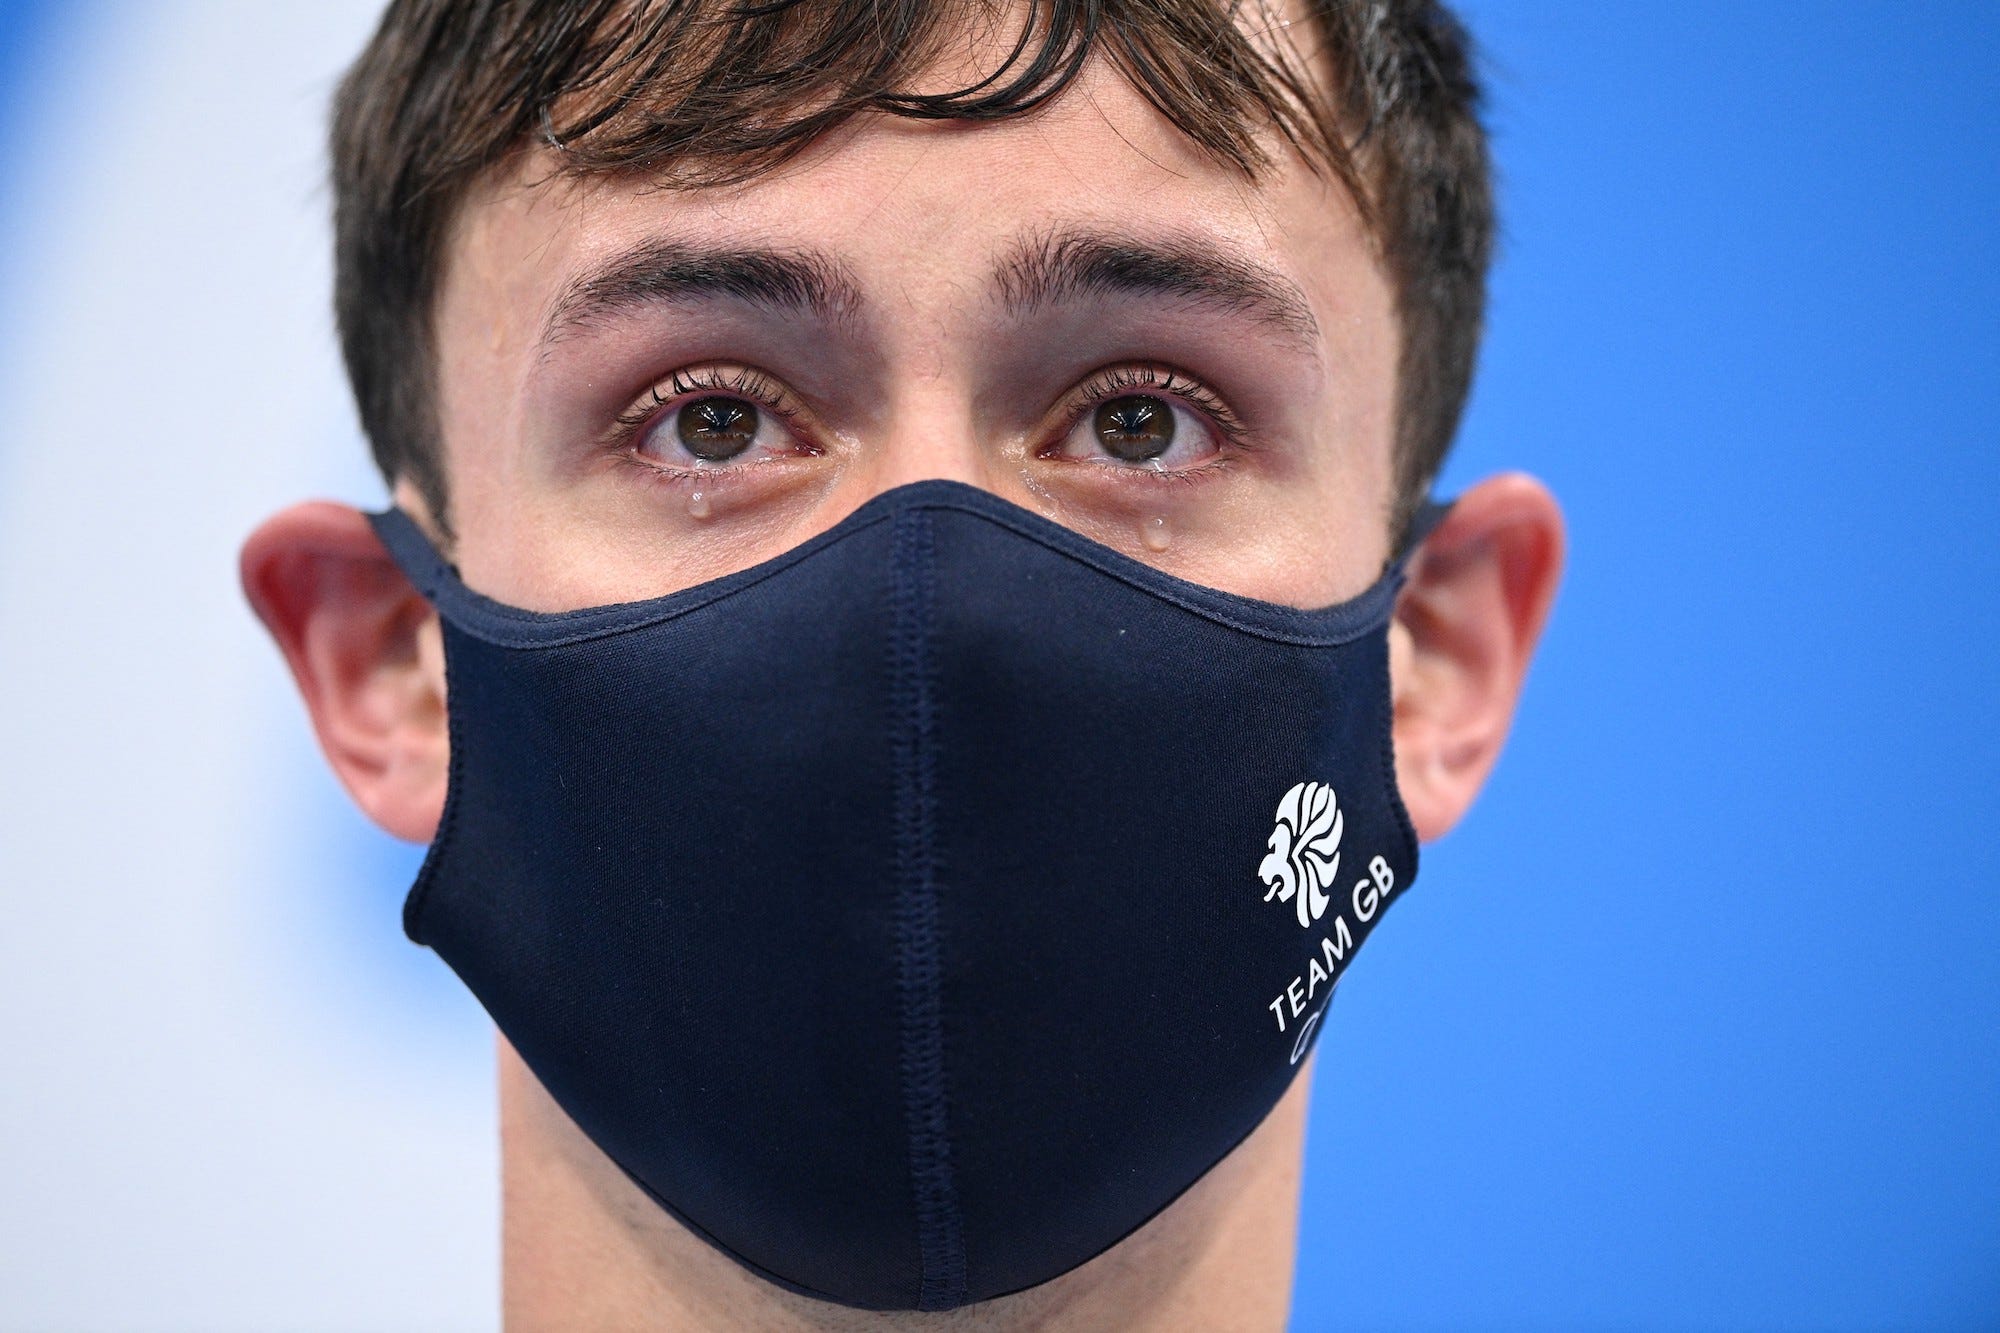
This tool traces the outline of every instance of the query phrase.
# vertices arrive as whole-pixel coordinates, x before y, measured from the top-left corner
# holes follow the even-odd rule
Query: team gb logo
[[[1270,902],[1274,895],[1281,901],[1295,901],[1299,925],[1307,928],[1324,913],[1330,901],[1327,891],[1339,869],[1339,845],[1345,823],[1332,788],[1322,783],[1304,782],[1294,785],[1280,801],[1266,856],[1259,866],[1259,876],[1268,886],[1264,901]]]

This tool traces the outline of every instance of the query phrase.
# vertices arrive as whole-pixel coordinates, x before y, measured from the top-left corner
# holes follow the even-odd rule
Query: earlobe
[[[1531,657],[1553,601],[1563,564],[1564,528],[1558,503],[1541,483],[1520,473],[1486,479],[1463,494],[1415,557],[1390,630],[1397,782],[1420,838],[1429,842],[1449,831],[1469,808],[1495,762],[1509,729]]]
[[[433,837],[442,808],[449,759],[441,643],[436,614],[402,575],[359,510],[323,501],[292,506],[264,522],[245,542],[239,562],[245,596],[286,657],[326,757],[349,794],[373,821],[395,836],[422,843]]]

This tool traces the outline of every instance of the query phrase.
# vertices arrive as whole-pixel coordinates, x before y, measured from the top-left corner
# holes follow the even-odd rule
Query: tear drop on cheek
[[[1166,517],[1156,516],[1147,520],[1141,525],[1140,534],[1141,543],[1147,550],[1157,553],[1165,552],[1171,545],[1172,538]]]
[[[694,491],[688,496],[687,509],[691,517],[698,520],[708,518],[711,512],[711,502],[708,496],[702,491]]]

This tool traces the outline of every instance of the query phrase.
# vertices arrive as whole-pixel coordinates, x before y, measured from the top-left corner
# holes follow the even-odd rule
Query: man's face
[[[1397,337],[1391,290],[1350,198],[1286,151],[1255,182],[1199,153],[1102,61],[1045,113],[983,126],[861,118],[790,166],[740,187],[667,190],[628,178],[581,183],[553,176],[545,151],[467,201],[449,244],[437,313],[440,413],[457,562],[471,586],[507,602],[547,611],[657,596],[751,565],[825,529],[885,488],[943,477],[981,486],[1182,577],[1235,593],[1304,607],[1331,604],[1368,586],[1386,558]]]
[[[541,148],[467,200],[449,237],[435,319],[438,405],[456,565],[473,589],[546,612],[659,596],[747,567],[821,532],[885,489],[933,477],[979,485],[1182,578],[1244,596],[1309,608],[1345,600],[1375,581],[1387,555],[1398,336],[1390,284],[1344,190],[1280,148],[1254,183],[1191,147],[1102,61],[1037,114],[983,126],[860,117],[781,170],[741,187],[669,191],[630,178],[576,182]],[[384,829],[419,842],[436,836],[451,762],[439,623],[355,509],[313,502],[273,515],[244,545],[245,592],[285,652],[331,764],[363,810]],[[1468,487],[1412,566],[1389,633],[1397,787],[1417,835],[1435,840],[1462,817],[1496,758],[1562,566],[1562,520],[1551,496],[1530,478],[1511,475]],[[964,88],[996,64],[992,43],[974,40],[938,85]],[[532,1078],[506,1055],[517,1113]],[[403,482],[397,501],[422,516],[418,489]]]

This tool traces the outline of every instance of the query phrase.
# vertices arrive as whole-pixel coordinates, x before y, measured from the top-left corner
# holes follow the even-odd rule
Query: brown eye
[[[760,424],[759,411],[754,404],[742,398],[718,395],[696,399],[683,405],[676,413],[676,430],[682,446],[695,458],[710,462],[727,460],[744,452],[754,441]]]
[[[1150,395],[1126,395],[1105,401],[1095,411],[1093,423],[1095,434],[1106,453],[1123,462],[1143,462],[1157,458],[1172,445],[1175,434],[1175,413],[1166,401]]]

